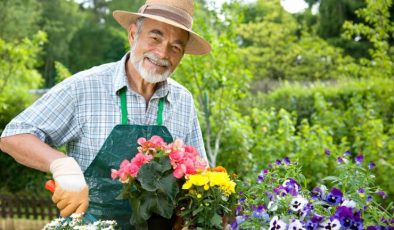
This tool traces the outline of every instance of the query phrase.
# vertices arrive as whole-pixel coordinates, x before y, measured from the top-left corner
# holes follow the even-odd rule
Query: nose
[[[158,52],[156,52],[158,56],[162,59],[169,59],[169,44],[164,42],[159,45],[158,46],[156,50]]]

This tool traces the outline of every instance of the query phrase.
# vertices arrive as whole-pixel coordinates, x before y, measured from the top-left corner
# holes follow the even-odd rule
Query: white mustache
[[[169,60],[164,58],[165,59],[162,59],[157,55],[151,52],[149,52],[143,55],[144,58],[149,58],[154,64],[162,66],[167,68],[171,66],[171,64]]]

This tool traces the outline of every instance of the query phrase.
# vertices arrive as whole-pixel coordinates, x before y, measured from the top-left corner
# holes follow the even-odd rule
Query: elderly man
[[[125,229],[129,229],[130,208],[126,201],[114,200],[121,189],[120,183],[109,178],[111,168],[117,168],[122,160],[132,158],[136,151],[138,138],[159,135],[167,142],[171,142],[174,138],[182,138],[186,144],[194,146],[202,156],[206,157],[201,133],[191,94],[181,85],[169,78],[180,62],[185,53],[198,55],[210,53],[210,44],[192,31],[193,0],[147,0],[137,13],[122,11],[114,11],[113,16],[128,32],[128,38],[131,49],[120,61],[99,66],[78,73],[52,88],[49,92],[24,111],[8,124],[2,135],[0,144],[1,150],[9,154],[22,164],[45,172],[50,171],[56,183],[56,189],[52,198],[63,216],[87,211],[100,219],[115,219]],[[67,156],[53,148],[67,144]],[[165,229],[163,224],[160,229]]]

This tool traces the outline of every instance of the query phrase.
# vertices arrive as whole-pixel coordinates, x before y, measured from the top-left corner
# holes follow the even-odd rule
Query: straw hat
[[[185,53],[198,55],[207,54],[210,52],[211,48],[207,41],[196,33],[192,31],[193,18],[194,9],[193,0],[147,0],[145,4],[139,9],[138,13],[117,10],[113,12],[113,16],[121,26],[128,30],[130,25],[136,21],[140,17],[144,17],[156,20],[182,29],[190,33],[189,40],[185,48]]]

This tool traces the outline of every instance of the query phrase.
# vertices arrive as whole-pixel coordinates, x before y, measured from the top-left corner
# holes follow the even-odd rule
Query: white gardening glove
[[[82,213],[86,211],[88,207],[89,203],[89,190],[87,185],[82,171],[80,167],[73,157],[67,157],[65,158],[60,158],[53,161],[50,166],[50,170],[56,183],[56,187],[52,197],[53,202],[56,203],[57,207],[60,209],[60,213],[63,217],[71,215],[73,213]]]

